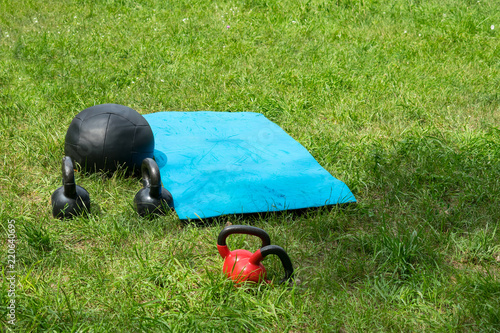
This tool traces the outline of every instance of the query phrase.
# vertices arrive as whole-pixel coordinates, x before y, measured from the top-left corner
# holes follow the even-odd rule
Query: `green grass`
[[[0,317],[2,328],[22,332],[55,332],[316,331],[335,332],[392,331],[500,331],[500,42],[500,2],[496,0],[467,1],[291,0],[202,1],[114,0],[16,1],[0,0],[0,198],[2,283]],[[263,113],[308,149],[321,165],[351,188],[359,202],[355,205],[265,216],[225,216],[206,224],[182,223],[173,215],[150,220],[137,217],[131,202],[141,183],[118,172],[114,176],[76,174],[76,181],[91,193],[92,215],[64,222],[51,217],[50,195],[61,183],[60,167],[66,130],[74,116],[86,107],[103,103],[119,103],[145,113],[173,110],[253,111]],[[291,286],[264,285],[236,288],[221,274],[222,260],[216,251],[216,237],[225,223],[254,225],[269,231],[272,241],[286,249],[297,271],[297,282]],[[17,243],[16,325],[7,323],[7,221],[16,220]],[[230,239],[230,247],[254,249],[260,244],[250,237],[235,236]],[[279,261],[272,257],[265,264],[275,282],[282,274]]]

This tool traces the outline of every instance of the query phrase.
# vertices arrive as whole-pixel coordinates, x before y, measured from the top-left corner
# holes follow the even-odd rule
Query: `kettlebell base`
[[[65,219],[71,219],[76,216],[91,212],[90,211],[90,200],[89,193],[83,188],[77,185],[76,188],[76,194],[74,198],[66,196],[64,190],[64,186],[60,187],[54,191],[51,197],[52,210],[52,214],[54,218]]]
[[[72,199],[68,200],[65,198],[54,198],[54,194],[52,197],[52,214],[54,218],[63,219],[71,219],[76,216],[85,214],[90,212],[90,201],[82,200],[81,196],[76,199]],[[53,193],[56,194],[57,190]]]
[[[170,211],[174,210],[174,204],[173,199],[169,191],[163,188],[162,191],[162,199],[157,199],[145,198],[142,193],[145,189],[142,190],[137,193],[134,199],[134,207],[138,214],[142,217],[165,215]]]

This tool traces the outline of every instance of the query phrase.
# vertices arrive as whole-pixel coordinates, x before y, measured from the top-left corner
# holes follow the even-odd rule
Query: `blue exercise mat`
[[[196,219],[213,217],[221,215],[278,211],[347,203],[356,201],[348,187],[320,166],[308,151],[278,126],[259,113],[245,112],[203,112],[161,112],[145,115],[152,129],[155,139],[155,147],[154,156],[159,166],[163,185],[172,193],[176,212],[180,219]]]

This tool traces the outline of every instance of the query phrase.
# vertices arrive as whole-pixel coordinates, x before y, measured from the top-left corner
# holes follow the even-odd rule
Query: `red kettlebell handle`
[[[249,263],[257,265],[267,256],[271,254],[274,254],[278,256],[282,263],[283,267],[285,271],[285,277],[278,282],[281,284],[292,278],[294,273],[293,266],[291,261],[288,255],[284,249],[279,246],[275,245],[269,245],[263,247],[255,252],[249,259]]]
[[[227,247],[226,240],[229,235],[236,234],[247,234],[259,237],[262,241],[262,247],[267,246],[271,244],[270,237],[265,231],[259,228],[251,226],[241,225],[232,225],[224,228],[220,233],[217,240],[217,245],[219,252],[224,259],[230,252],[229,248]]]

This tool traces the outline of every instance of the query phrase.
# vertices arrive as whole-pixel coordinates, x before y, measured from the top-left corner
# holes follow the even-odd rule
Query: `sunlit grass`
[[[128,332],[155,331],[293,331],[498,331],[500,327],[500,257],[498,224],[500,219],[500,58],[498,1],[289,1],[184,1],[75,0],[69,1],[0,1],[0,216],[2,223],[2,269],[7,268],[7,221],[16,220],[18,242],[16,250],[17,292],[16,327],[6,323],[7,281],[2,278],[0,319],[3,327],[23,332],[37,331]],[[60,167],[67,127],[77,112],[100,103],[119,103],[145,113],[174,110],[252,111],[264,114],[307,148],[322,166],[351,188],[359,203],[355,205],[269,215],[221,217],[207,223],[182,223],[173,214],[152,220],[138,218],[131,202],[141,183],[118,172],[112,176],[75,174],[77,183],[90,191],[92,214],[66,222],[51,218],[50,194],[61,185]],[[274,243],[288,250],[298,277],[293,286],[263,285],[236,289],[221,273],[222,261],[216,250],[216,236],[226,223],[254,225],[266,229]],[[235,236],[229,245],[254,250],[260,243],[251,237]],[[274,282],[283,277],[279,261],[271,257],[264,262]]]

